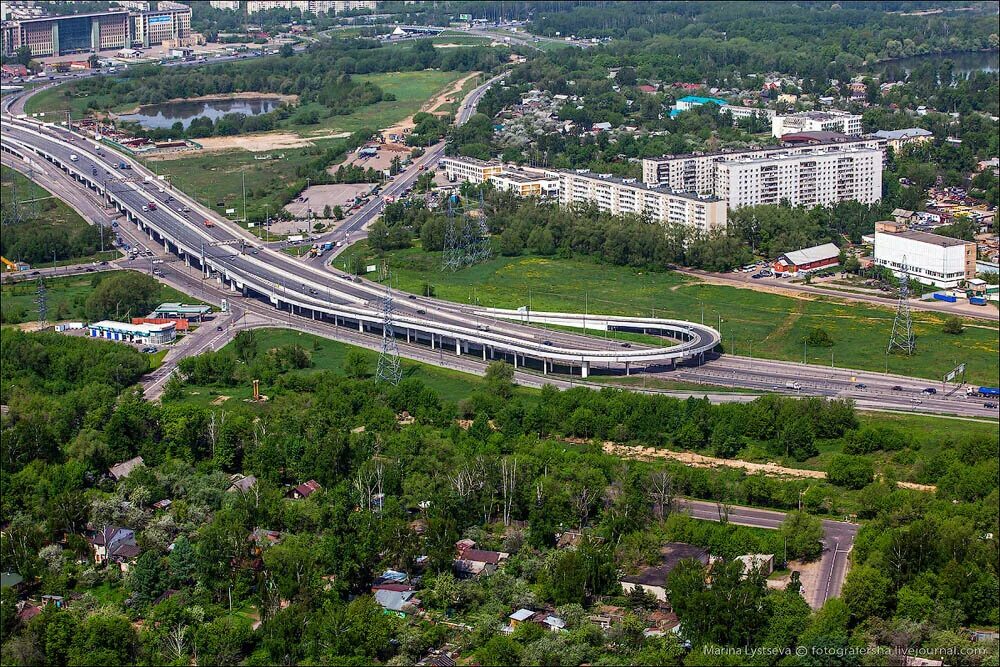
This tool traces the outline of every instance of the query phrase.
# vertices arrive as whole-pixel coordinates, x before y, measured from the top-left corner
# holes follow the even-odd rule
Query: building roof
[[[126,323],[108,320],[102,320],[88,325],[89,328],[131,333],[132,334],[148,335],[154,333],[160,333],[176,329],[176,323],[172,322],[157,324],[136,324]]]
[[[21,584],[24,580],[21,575],[15,572],[2,572],[0,575],[0,588],[13,587]]]
[[[680,561],[694,558],[703,564],[708,564],[709,556],[706,550],[696,546],[684,543],[672,543],[664,544],[661,548],[662,563],[657,566],[646,567],[638,575],[622,577],[622,582],[654,586],[665,586],[667,577],[672,570],[676,568]]]
[[[848,136],[842,133],[831,131],[806,131],[804,132],[796,132],[783,135],[780,140],[786,143],[823,143],[840,142],[848,139]]]
[[[725,100],[717,98],[713,98],[697,96],[685,96],[676,101],[680,102],[698,104],[714,103],[721,106],[724,106],[728,104]]]
[[[820,245],[786,253],[780,256],[788,260],[793,265],[798,266],[836,257],[839,257],[840,249],[832,243],[827,243]]]
[[[117,481],[126,477],[137,468],[143,465],[145,463],[140,455],[126,461],[113,465],[109,470],[110,475]]]
[[[543,621],[543,623],[551,628],[562,629],[566,627],[566,621],[559,617],[552,615],[548,615]]]
[[[848,112],[833,110],[828,111],[806,111],[787,115],[783,118],[805,119],[821,121],[837,120],[856,115]]]
[[[241,477],[234,481],[226,491],[237,491],[246,492],[256,484],[256,477],[250,474],[249,476]]]
[[[309,496],[315,492],[322,489],[321,485],[315,480],[310,480],[295,487],[294,490],[296,492],[304,498]]]
[[[185,304],[173,302],[159,304],[154,310],[154,312],[171,312],[195,314],[202,314],[210,312],[211,307],[207,305],[195,304]]]
[[[914,211],[898,208],[893,210],[891,215],[894,217],[911,217],[914,215]]]
[[[742,563],[744,572],[748,572],[752,569],[758,569],[770,562],[773,566],[774,554],[748,554],[736,557],[736,560]]]
[[[373,592],[375,591],[382,590],[398,592],[402,592],[415,591],[414,587],[408,584],[400,583],[376,583],[371,588]]]
[[[872,133],[877,137],[892,140],[919,137],[932,137],[934,133],[921,128],[908,128],[899,130],[882,130]]]
[[[876,235],[876,241],[879,234],[899,238],[903,238],[918,242],[941,247],[948,247],[963,246],[970,242],[963,240],[926,232],[910,230],[891,234],[878,232]]]
[[[376,600],[383,608],[394,611],[401,611],[407,607],[419,604],[419,600],[414,599],[415,593],[412,591],[392,591],[379,589],[375,591],[374,595]]]
[[[522,608],[514,612],[509,615],[509,619],[516,621],[525,621],[531,618],[535,613],[534,611],[526,608]]]
[[[502,558],[501,552],[482,550],[471,548],[465,550],[461,555],[461,559],[474,562],[493,564],[498,564]]]

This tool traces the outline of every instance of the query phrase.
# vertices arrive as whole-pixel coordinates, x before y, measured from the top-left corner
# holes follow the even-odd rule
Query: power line
[[[894,348],[900,349],[908,355],[912,355],[915,349],[915,338],[912,327],[911,313],[909,303],[909,281],[908,268],[905,255],[902,260],[899,296],[896,313],[886,353],[892,352]]]

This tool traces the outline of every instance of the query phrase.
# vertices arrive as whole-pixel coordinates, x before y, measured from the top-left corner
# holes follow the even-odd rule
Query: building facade
[[[503,171],[503,164],[495,160],[486,161],[467,157],[445,157],[439,160],[449,181],[468,181],[475,184],[480,184],[499,174]]]
[[[130,17],[128,11],[111,11],[101,13],[46,17],[7,22],[2,26],[2,47],[4,55],[11,55],[23,46],[30,47],[32,57],[43,57],[123,48],[128,45]]]
[[[176,336],[176,328],[173,322],[161,324],[132,324],[106,320],[88,324],[89,336],[118,341],[143,344],[162,344],[172,342]]]
[[[874,259],[875,264],[889,268],[897,275],[901,275],[904,265],[909,276],[925,284],[950,289],[958,287],[959,283],[975,278],[976,264],[976,243],[919,231],[905,231],[897,233],[875,232]]]
[[[512,192],[520,197],[553,197],[558,196],[559,188],[559,179],[557,174],[530,170],[511,170],[505,169],[489,179],[497,190]]]
[[[892,147],[897,153],[906,145],[924,143],[933,140],[933,135],[930,131],[920,128],[909,128],[900,130],[885,130],[874,132],[873,136],[886,140],[888,146]]]
[[[559,200],[561,205],[594,204],[601,210],[617,215],[635,215],[646,216],[657,222],[683,225],[705,233],[716,230],[725,230],[727,221],[726,202],[711,196],[677,193],[667,190],[649,187],[634,179],[619,179],[607,174],[594,174],[585,169],[571,172],[559,171]]]
[[[303,13],[323,14],[328,13],[340,14],[363,9],[375,9],[377,5],[377,0],[248,0],[246,4],[247,13],[252,14],[280,8],[290,10],[297,9]]]
[[[772,135],[779,138],[786,134],[813,131],[827,131],[838,132],[851,136],[858,136],[862,134],[862,127],[861,116],[840,111],[830,110],[832,111],[810,111],[784,116],[773,116],[772,121]]]
[[[845,201],[857,201],[868,205],[881,200],[882,182],[882,153],[877,150],[857,148],[852,150],[808,153],[767,157],[751,157],[720,162],[716,167],[713,194],[727,202],[730,208],[779,203],[785,199],[793,206],[826,206]]]
[[[158,9],[133,13],[130,19],[131,31],[131,42],[132,46],[147,48],[153,45],[157,45],[169,40],[185,40],[191,37],[191,8],[175,3],[161,3]]]

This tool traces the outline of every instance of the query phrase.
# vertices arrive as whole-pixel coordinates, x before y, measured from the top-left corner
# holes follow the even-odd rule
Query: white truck
[[[787,389],[791,389],[797,391],[801,390],[802,386],[799,382],[790,380],[786,382],[785,386]]]

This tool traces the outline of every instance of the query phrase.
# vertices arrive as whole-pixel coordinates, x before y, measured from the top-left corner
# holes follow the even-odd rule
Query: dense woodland
[[[861,426],[850,403],[764,397],[750,404],[718,405],[610,390],[514,392],[508,365],[496,364],[462,406],[445,402],[416,379],[390,389],[372,383],[368,358],[349,353],[345,375],[310,370],[312,347],[295,345],[264,350],[249,331],[230,350],[193,358],[159,404],[148,403],[130,386],[148,367],[144,355],[119,344],[47,334],[26,334],[4,328],[2,334],[3,469],[2,514],[4,565],[37,582],[37,592],[65,596],[68,608],[48,607],[28,623],[15,619],[12,590],[2,593],[4,663],[55,665],[190,662],[201,664],[411,663],[445,642],[483,664],[734,664],[711,657],[714,647],[881,646],[971,647],[960,628],[997,622],[996,539],[981,537],[997,530],[997,441],[950,441],[926,464],[924,481],[938,484],[937,495],[892,488],[890,480],[877,481],[856,462],[883,448],[919,456],[893,428]],[[643,638],[651,602],[645,595],[620,595],[618,576],[657,561],[659,545],[670,539],[700,545],[726,560],[751,551],[810,558],[818,554],[819,524],[812,514],[839,516],[850,506],[867,521],[857,540],[855,563],[841,599],[812,614],[794,582],[785,590],[767,590],[761,577],[743,578],[730,562],[716,564],[710,589],[694,561],[676,570],[670,580],[689,649],[675,637]],[[643,464],[614,459],[588,443],[606,439],[732,455],[750,445],[793,457],[813,456],[817,443],[843,443],[848,458],[830,472],[835,484],[784,480],[668,464]],[[794,510],[781,531],[763,531],[693,520],[671,510],[678,495]],[[113,523],[135,529],[142,553],[127,574],[91,564],[84,529]],[[427,618],[386,616],[367,592],[372,580],[388,566],[414,574]],[[450,572],[455,541],[463,536],[513,555],[495,575],[460,581]],[[189,387],[229,386],[259,376],[270,399],[264,406],[229,402],[222,407],[189,401]],[[509,636],[498,633],[503,619],[517,607],[547,605],[567,619],[569,632],[553,636],[530,624]],[[587,620],[587,610],[600,599],[626,608],[626,618],[605,634]],[[139,454],[146,464],[118,483],[105,476],[107,466]],[[555,549],[555,534],[581,526],[591,537],[575,549]],[[288,487],[315,478],[324,489],[305,500],[284,499]],[[258,552],[247,536],[258,527],[281,532],[281,541]],[[233,472],[256,475],[257,483],[248,493],[226,493]],[[974,665],[996,657],[996,644],[970,659]],[[402,426],[396,417],[406,410],[416,422]],[[443,618],[463,623],[466,630],[441,626]],[[454,421],[460,413],[472,420],[465,429]],[[166,510],[151,506],[161,499],[173,500]],[[820,664],[786,659],[782,664]]]

